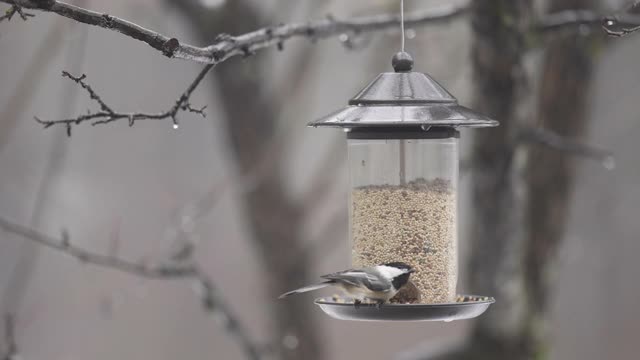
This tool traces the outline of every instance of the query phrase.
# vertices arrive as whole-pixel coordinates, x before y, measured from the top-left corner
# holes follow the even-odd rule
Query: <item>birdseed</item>
[[[390,303],[401,304],[416,304],[421,303],[421,295],[420,291],[410,279],[407,284],[401,288],[395,296],[389,300]]]
[[[411,275],[411,280],[420,292],[421,303],[441,303],[456,301],[457,263],[456,204],[455,192],[449,181],[440,179],[432,180],[418,179],[405,185],[380,185],[359,187],[352,190],[352,259],[354,267],[363,267],[398,261],[407,262],[417,271]]]

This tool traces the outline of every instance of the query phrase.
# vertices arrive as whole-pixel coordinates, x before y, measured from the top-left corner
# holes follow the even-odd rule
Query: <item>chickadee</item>
[[[283,294],[278,298],[281,299],[296,294],[303,293],[323,288],[329,286],[334,286],[340,288],[345,294],[354,299],[356,307],[367,300],[376,302],[379,306],[390,300],[409,280],[410,274],[416,271],[409,265],[402,262],[394,262],[362,269],[353,269],[321,276],[325,281],[320,283],[303,287]]]

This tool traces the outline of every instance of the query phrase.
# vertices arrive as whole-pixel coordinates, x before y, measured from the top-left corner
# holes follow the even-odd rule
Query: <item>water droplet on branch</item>
[[[608,156],[602,161],[602,165],[608,170],[612,170],[615,169],[616,166],[615,159],[613,156]]]

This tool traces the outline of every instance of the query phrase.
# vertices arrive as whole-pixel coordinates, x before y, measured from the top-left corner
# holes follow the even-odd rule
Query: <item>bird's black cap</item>
[[[399,269],[408,270],[413,270],[413,267],[403,262],[392,262],[384,264],[385,266],[394,267]]]

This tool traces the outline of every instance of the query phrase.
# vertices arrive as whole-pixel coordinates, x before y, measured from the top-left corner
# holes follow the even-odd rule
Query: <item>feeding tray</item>
[[[456,320],[462,320],[474,318],[482,314],[487,310],[489,306],[495,302],[495,298],[470,295],[463,295],[458,297],[457,301],[452,303],[424,304],[385,304],[379,307],[374,304],[362,304],[357,307],[351,302],[338,301],[333,297],[318,298],[314,301],[324,312],[335,319],[344,320],[371,321],[443,321],[448,322]]]

